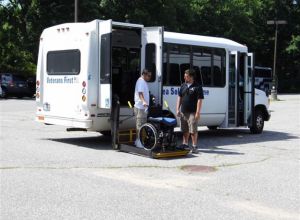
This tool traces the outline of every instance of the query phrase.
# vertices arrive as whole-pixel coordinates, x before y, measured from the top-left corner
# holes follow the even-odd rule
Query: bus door
[[[99,61],[100,68],[99,66],[100,74],[99,84],[98,99],[98,104],[99,108],[109,109],[111,108],[112,96],[111,74],[111,50],[112,26],[112,20],[108,20],[104,21],[100,21],[99,24],[99,46],[100,44],[99,53],[100,63]]]
[[[239,124],[237,125],[245,126],[249,124],[249,119],[251,111],[251,100],[253,91],[252,90],[252,81],[253,61],[253,54],[241,53],[240,56],[240,71],[239,78],[240,76],[239,83],[239,113],[238,117]]]
[[[254,118],[253,115],[255,111],[254,109],[255,85],[255,73],[254,64],[255,66],[254,59],[254,54],[252,53],[248,53],[247,56],[247,69],[245,79],[247,80],[245,84],[245,107],[244,105],[245,111],[244,118],[247,123],[248,126],[252,126]]]
[[[239,71],[240,53],[237,51],[231,51],[229,55],[229,83],[228,90],[229,88],[228,95],[228,127],[234,127],[238,125],[238,119],[239,95],[238,90],[239,92],[239,75],[240,69]]]
[[[152,72],[152,78],[148,84],[150,92],[156,99],[156,104],[162,105],[162,57],[163,31],[163,27],[143,27],[142,42],[142,54],[141,65],[142,69],[146,68]]]

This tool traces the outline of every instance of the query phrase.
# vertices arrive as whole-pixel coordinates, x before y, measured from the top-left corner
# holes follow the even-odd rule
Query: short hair
[[[186,69],[184,73],[187,74],[194,79],[195,77],[195,70],[193,69],[187,69],[187,71]]]
[[[142,75],[148,74],[152,74],[151,73],[148,69],[144,69],[142,72]]]

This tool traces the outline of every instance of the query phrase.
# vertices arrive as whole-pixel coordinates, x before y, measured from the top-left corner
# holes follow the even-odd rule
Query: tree
[[[30,24],[25,22],[27,18],[27,14],[24,14],[22,10],[20,5],[16,5],[16,4],[13,0],[5,5],[1,0],[0,9],[0,20],[2,21],[0,27],[0,55],[1,53],[0,67],[1,71],[6,72],[11,72],[32,73],[35,68],[35,62],[34,62],[31,49],[33,49],[32,39],[28,33]]]
[[[223,37],[231,39],[248,46],[249,50],[255,52],[257,65],[272,67],[274,46],[274,27],[268,26],[267,21],[276,18],[289,21],[287,25],[280,27],[278,34],[277,69],[279,80],[279,92],[290,91],[300,91],[300,50],[299,46],[300,32],[300,2],[293,4],[294,0],[176,0],[87,0],[78,0],[79,6],[79,22],[85,22],[97,19],[110,19],[117,21],[143,24],[147,26],[164,26],[165,30],[179,32]],[[50,26],[74,21],[74,0],[10,0],[6,1],[0,0],[0,71],[14,71],[34,74],[37,57],[39,38],[43,30]]]

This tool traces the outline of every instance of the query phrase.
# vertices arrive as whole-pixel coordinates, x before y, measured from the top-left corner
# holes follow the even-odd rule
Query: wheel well
[[[260,110],[263,114],[264,120],[267,121],[268,119],[268,113],[266,107],[263,105],[258,105],[256,106],[255,107],[255,111]]]

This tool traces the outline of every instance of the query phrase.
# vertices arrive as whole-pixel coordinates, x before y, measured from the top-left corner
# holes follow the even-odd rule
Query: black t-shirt
[[[202,86],[197,83],[194,82],[194,83],[190,85],[190,87],[185,83],[182,84],[180,89],[179,91],[179,95],[182,99],[181,112],[186,113],[195,113],[197,109],[197,105],[198,99],[204,99]]]

